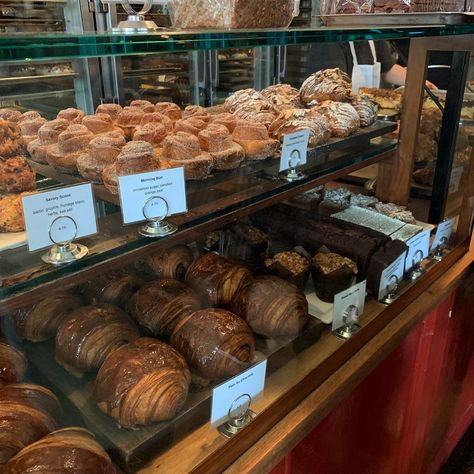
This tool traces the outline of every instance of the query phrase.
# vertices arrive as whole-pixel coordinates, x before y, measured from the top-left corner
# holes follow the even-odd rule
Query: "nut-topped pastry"
[[[280,142],[269,137],[267,128],[260,123],[241,120],[237,122],[236,126],[232,135],[232,140],[239,144],[244,150],[246,160],[260,160],[268,158],[274,155],[276,151],[280,148]]]
[[[60,172],[71,173],[77,172],[77,160],[81,154],[88,152],[90,141],[94,138],[94,134],[86,127],[80,124],[71,124],[68,128],[59,135],[57,144],[52,145],[48,151],[47,158],[48,163]]]
[[[45,123],[38,129],[38,138],[30,142],[27,148],[32,160],[39,163],[48,163],[47,158],[48,152],[52,145],[57,143],[59,135],[69,127],[69,121],[62,119],[56,119]],[[0,123],[0,131],[1,129],[1,121]]]
[[[323,115],[311,114],[306,109],[287,109],[282,111],[269,128],[269,135],[274,138],[282,142],[286,134],[308,129],[310,132],[308,146],[312,148],[327,141],[331,135],[330,127],[328,121]]]
[[[155,111],[161,113],[169,118],[174,122],[182,118],[182,111],[178,105],[170,102],[159,102],[155,104]]]
[[[20,111],[12,109],[6,108],[0,108],[0,118],[4,120],[6,120],[10,122],[15,123],[19,122],[20,118],[21,118],[22,114]]]
[[[139,126],[144,115],[144,111],[138,107],[134,107],[128,106],[123,108],[123,109],[118,116],[116,121],[116,125],[120,127],[124,132],[127,140],[131,140],[136,129]]]
[[[298,108],[302,108],[303,104],[301,103],[299,90],[295,88],[288,84],[277,84],[268,87],[264,89],[259,93],[268,100],[279,110],[291,109]]]
[[[360,120],[359,115],[353,106],[348,103],[329,101],[325,101],[318,106],[310,109],[309,114],[312,115],[321,114],[327,118],[332,135],[336,137],[346,137],[357,131],[360,126]]]
[[[118,104],[108,103],[104,104],[100,104],[96,109],[96,114],[106,114],[110,116],[114,122],[117,120],[118,116],[122,110],[122,106]]]
[[[174,130],[177,132],[184,132],[192,134],[198,136],[199,132],[203,130],[207,127],[207,123],[200,118],[196,117],[189,117],[176,121]]]
[[[62,110],[58,113],[56,118],[58,119],[62,119],[66,120],[71,124],[80,124],[85,114],[84,112],[78,109],[74,108],[68,108],[63,110]]]
[[[299,288],[303,290],[308,279],[311,266],[308,259],[296,251],[291,250],[277,253],[271,257],[265,259],[264,266],[265,272],[279,277],[294,284]]]
[[[214,160],[214,168],[218,170],[228,170],[237,168],[244,159],[245,155],[243,148],[238,144],[232,140],[229,130],[223,125],[216,124],[210,124],[208,128],[200,132],[198,136],[200,145],[202,150],[209,152]]]
[[[210,154],[201,150],[198,138],[191,134],[184,132],[178,132],[174,135],[167,136],[163,142],[162,158],[166,161],[173,167],[184,167],[185,177],[188,180],[200,180],[208,177],[213,167],[213,159]]]
[[[145,113],[150,113],[154,112],[155,108],[153,104],[150,102],[146,100],[134,100],[130,102],[130,106],[133,107],[137,107],[141,109]]]
[[[301,101],[306,105],[314,101],[321,102],[328,100],[337,101],[345,101],[350,97],[352,90],[352,82],[348,75],[338,68],[317,71],[306,79],[303,83],[300,89],[300,93]]]
[[[170,118],[163,114],[159,112],[153,112],[151,113],[145,113],[141,121],[140,126],[143,126],[149,123],[155,123],[162,124],[166,129],[169,134],[173,131],[173,122]]]
[[[378,112],[378,105],[368,97],[362,96],[351,96],[350,103],[358,113],[360,120],[360,127],[366,127],[372,125],[376,121]]]
[[[158,148],[162,146],[163,141],[169,133],[165,125],[161,123],[154,122],[150,122],[137,128],[133,136],[133,141],[140,140],[145,141],[151,144],[154,148]]]
[[[229,131],[231,133],[233,132],[237,123],[237,119],[234,115],[230,113],[224,112],[225,113],[215,114],[217,115],[212,115],[210,119],[210,123],[216,123],[214,124],[224,125]]]
[[[96,113],[98,114],[85,116],[82,120],[82,125],[86,126],[92,133],[97,134],[95,135],[110,132],[121,132],[123,133],[121,128],[115,127],[112,119],[110,115],[103,113]]]

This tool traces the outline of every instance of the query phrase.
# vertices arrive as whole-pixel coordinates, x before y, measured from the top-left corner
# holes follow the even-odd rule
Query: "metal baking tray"
[[[376,27],[392,26],[397,27],[414,25],[418,26],[423,25],[452,25],[470,23],[474,22],[474,13],[448,13],[439,12],[435,13],[397,13],[375,14],[348,14],[324,15],[319,17],[321,21],[325,26],[336,27]]]

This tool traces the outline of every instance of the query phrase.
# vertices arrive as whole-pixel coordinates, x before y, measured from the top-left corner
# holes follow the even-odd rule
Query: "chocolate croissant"
[[[178,245],[167,250],[154,252],[147,257],[144,264],[150,269],[157,278],[172,278],[180,281],[184,281],[185,275],[189,266],[190,266],[194,259],[191,250],[185,245]]]
[[[27,368],[27,359],[23,351],[10,345],[4,340],[0,338],[0,387],[13,383],[16,383],[22,381]]]
[[[59,326],[56,337],[55,360],[74,376],[81,377],[83,373],[98,370],[108,355],[115,349],[140,337],[137,328],[127,314],[117,307],[109,304],[100,304],[96,306],[85,306],[75,311]]]
[[[125,270],[116,270],[89,281],[81,288],[81,292],[86,300],[89,304],[106,303],[112,304],[121,308],[124,308],[132,296],[144,283],[142,279],[132,272]]]
[[[140,324],[149,329],[155,336],[170,336],[178,322],[187,315],[201,308],[201,302],[197,294],[183,283],[172,279],[163,279],[149,283],[135,293],[131,299],[127,308],[128,313]]]
[[[231,311],[245,319],[254,332],[269,337],[297,335],[308,321],[308,303],[303,293],[294,285],[274,276],[260,276],[252,279],[236,296],[231,306]]]
[[[107,359],[99,371],[94,388],[94,396],[100,409],[112,417],[123,427],[135,427],[169,419],[175,416],[185,403],[187,397],[190,380],[190,373],[185,360],[183,356],[170,346],[155,339],[147,338],[140,338],[114,351]]]
[[[244,320],[229,311],[211,308],[198,311],[182,319],[175,329],[171,338],[171,345],[184,355],[192,370],[198,375],[204,378],[216,380],[233,376],[245,369],[253,362],[255,347],[255,342],[252,332]]]
[[[117,472],[106,452],[96,441],[91,432],[81,428],[67,428],[51,433],[23,449],[13,458],[9,462],[5,468],[5,474],[46,473],[91,474],[116,474]]]
[[[51,296],[47,296],[37,304],[31,307],[20,310],[14,315],[14,322],[19,336],[30,341],[35,342],[44,341],[55,336],[58,326],[72,311],[84,305],[82,299],[78,296],[71,292],[66,291],[62,291]]]
[[[229,260],[215,253],[210,252],[199,257],[188,269],[186,275],[185,282],[198,292],[207,295],[211,304],[215,306],[230,304],[241,287],[250,276],[251,272],[249,268],[235,261]]]

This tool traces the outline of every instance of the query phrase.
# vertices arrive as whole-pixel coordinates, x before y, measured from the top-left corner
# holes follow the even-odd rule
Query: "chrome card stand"
[[[147,218],[147,223],[138,230],[139,234],[145,237],[154,238],[160,238],[175,233],[179,227],[165,220],[168,215],[169,207],[167,201],[161,197],[155,196],[148,199],[143,206],[143,214],[146,220]]]
[[[155,22],[150,20],[146,20],[145,16],[151,9],[153,4],[158,2],[151,0],[146,0],[139,2],[132,0],[102,0],[102,3],[106,4],[115,3],[120,3],[127,14],[128,15],[127,20],[120,22],[117,27],[112,28],[113,33],[142,33],[150,31],[155,31],[159,29]],[[142,3],[143,7],[138,12],[132,7],[131,3]]]
[[[243,394],[234,401],[230,407],[228,413],[229,421],[226,422],[218,427],[218,431],[226,438],[231,438],[236,434],[255,418],[256,414],[250,409],[251,397],[249,394]]]
[[[420,278],[425,272],[425,271],[421,266],[421,265],[423,258],[423,253],[421,249],[414,254],[412,262],[412,268],[408,274],[408,279],[413,282]],[[419,256],[419,260],[418,261],[416,260],[417,256]]]
[[[392,275],[389,279],[386,288],[387,293],[380,301],[381,303],[389,305],[390,304],[394,302],[399,296],[397,292],[399,283],[399,279],[396,275]]]
[[[360,328],[360,327],[357,323],[359,316],[359,309],[354,305],[350,305],[345,309],[343,316],[343,320],[344,324],[340,327],[335,330],[334,333],[336,337],[346,340],[352,337]]]
[[[290,166],[289,170],[281,172],[279,175],[280,178],[289,182],[297,181],[305,178],[305,174],[297,170],[297,168],[301,163],[301,156],[299,150],[293,150],[291,153],[289,162]]]
[[[441,261],[444,257],[444,249],[446,249],[448,241],[448,237],[443,237],[440,241],[439,245],[436,248],[430,256],[431,259],[437,261]]]
[[[42,255],[42,260],[46,263],[54,265],[60,265],[69,263],[81,259],[87,255],[89,250],[86,246],[79,244],[73,243],[73,241],[77,235],[78,228],[74,219],[69,216],[60,216],[53,220],[50,226],[49,233],[50,240],[54,244],[47,254]]]

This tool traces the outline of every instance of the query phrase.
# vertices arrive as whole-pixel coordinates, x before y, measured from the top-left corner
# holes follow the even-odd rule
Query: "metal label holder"
[[[409,280],[413,282],[420,278],[426,271],[421,266],[421,265],[423,258],[423,253],[421,249],[418,249],[413,256],[412,261],[412,268],[408,274],[408,276]],[[416,263],[416,258],[418,254],[421,258]]]
[[[172,234],[179,230],[177,226],[167,221],[166,218],[168,216],[169,208],[168,202],[164,198],[157,196],[152,196],[143,204],[143,215],[147,221],[145,225],[140,227],[138,231],[139,234],[145,237],[152,238],[161,238]],[[161,201],[165,207],[165,213],[158,215],[152,215],[151,208],[157,201]]]
[[[279,174],[280,179],[285,180],[289,182],[297,181],[305,178],[307,176],[296,168],[301,164],[301,155],[299,150],[296,149],[291,152],[289,162],[290,167],[288,170],[284,171]]]
[[[435,261],[441,261],[444,257],[444,252],[443,252],[446,248],[447,247],[448,239],[446,236],[443,236],[439,243],[439,244],[430,256],[431,259]]]
[[[52,246],[47,254],[42,255],[41,259],[46,263],[54,265],[61,265],[73,262],[81,259],[88,254],[89,250],[86,246],[72,242],[77,236],[78,229],[76,221],[71,216],[59,216],[51,222],[49,230],[49,238],[54,245]],[[55,237],[55,233],[62,229],[59,227],[66,225],[71,225],[72,222],[73,232],[70,238],[63,240],[59,240]]]
[[[399,283],[399,279],[396,274],[392,274],[388,280],[386,287],[387,294],[380,300],[381,303],[389,305],[390,304],[394,302],[399,296],[397,292]],[[390,288],[390,283],[393,282],[394,284],[392,288]]]
[[[120,0],[121,5],[127,14],[127,20],[120,22],[117,27],[112,28],[112,32],[117,33],[141,33],[158,30],[159,28],[154,21],[148,20],[145,19],[145,15],[150,11],[155,2],[152,0],[144,0],[142,9],[138,12],[132,7],[132,3],[138,3],[132,0]],[[102,0],[103,4],[112,3],[119,3],[109,0]]]
[[[246,426],[254,419],[256,415],[250,408],[252,397],[248,394],[243,394],[233,401],[233,402],[229,408],[228,415],[229,420],[218,427],[218,431],[226,438],[231,438]]]
[[[359,316],[359,310],[357,306],[350,304],[345,310],[343,316],[343,322],[345,323],[334,331],[334,335],[339,338],[345,340],[350,339],[356,332],[360,330],[360,327],[357,323]]]

